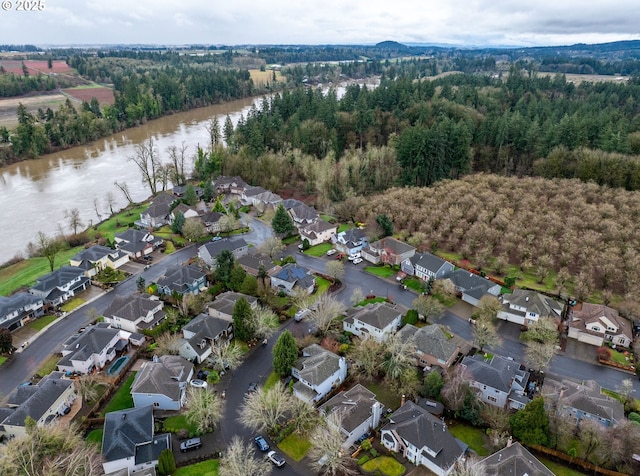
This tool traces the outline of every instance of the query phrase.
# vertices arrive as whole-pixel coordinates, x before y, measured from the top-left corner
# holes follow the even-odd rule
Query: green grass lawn
[[[331,249],[333,247],[331,243],[322,243],[311,247],[304,252],[306,254],[311,255],[309,256],[320,257],[326,255],[327,251]]]
[[[401,476],[405,471],[405,467],[392,457],[390,456],[381,456],[370,460],[363,464],[362,467],[365,471],[372,473],[378,471],[384,475],[389,476]]]
[[[581,476],[585,474],[585,473],[580,472],[567,467],[544,458],[539,457],[538,459],[550,470],[557,476]]]
[[[329,288],[331,286],[331,282],[319,276],[316,276],[316,285],[317,283],[316,295],[320,296],[320,295],[325,293]]]
[[[364,306],[368,304],[375,303],[384,302],[387,300],[383,297],[375,297],[377,298],[366,299],[354,305],[357,306]]]
[[[62,358],[58,355],[54,354],[47,359],[38,370],[37,374],[43,377],[49,374],[56,369],[58,361]]]
[[[133,408],[133,399],[131,395],[131,387],[135,377],[135,372],[131,372],[133,373],[124,381],[119,389],[112,397],[110,401],[104,410],[103,415],[110,412],[126,409]]]
[[[88,231],[89,235],[93,238],[99,235],[111,241],[113,241],[115,234],[118,232],[124,231],[132,225],[136,220],[140,218],[140,213],[148,209],[149,203],[145,203],[143,204],[137,204],[127,209],[121,211],[99,224],[96,230],[91,229]]]
[[[275,386],[278,381],[280,381],[279,375],[274,372],[271,372],[271,373],[265,382],[263,387],[265,391]]]
[[[280,449],[290,457],[296,461],[300,461],[307,453],[311,447],[310,441],[306,438],[295,433],[292,433],[281,441],[278,445],[279,450]]]
[[[87,442],[96,444],[99,448],[101,446],[102,442],[103,433],[103,429],[101,428],[99,429],[95,429],[93,430],[87,435],[86,440]]]
[[[389,278],[395,275],[397,271],[390,267],[386,266],[365,266],[365,271],[380,277],[385,278]]]
[[[300,236],[298,235],[293,235],[282,240],[283,244],[288,245],[292,244],[296,242],[300,239]]]
[[[37,331],[41,330],[48,325],[56,320],[58,316],[52,315],[48,315],[40,317],[36,320],[29,323],[28,327]]]
[[[423,286],[423,285],[422,281],[416,278],[410,277],[412,278],[406,278],[402,281],[407,287],[417,292],[422,292]]]
[[[457,423],[454,425],[449,426],[449,431],[457,438],[465,443],[480,456],[486,456],[490,453],[484,446],[484,433],[481,429],[462,423]]]
[[[350,229],[354,227],[354,225],[352,224],[342,224],[338,226],[337,233],[341,233],[342,232]]]
[[[62,307],[61,305],[61,310],[66,312],[70,312],[77,308],[86,302],[83,298],[75,297],[70,300],[66,302]]]
[[[432,296],[437,300],[444,306],[448,308],[453,306],[458,302],[457,298],[448,294],[442,293],[433,293]]]
[[[376,399],[388,408],[395,410],[400,407],[401,400],[401,396],[397,392],[391,391],[385,384],[375,381],[367,382],[363,384],[364,386],[376,395]]]
[[[627,360],[627,356],[624,355],[624,353],[619,352],[616,350],[609,348],[609,349],[611,353],[611,360],[616,363],[627,366],[632,365],[633,365],[634,361],[633,357],[631,355]]]
[[[163,431],[173,433],[177,432],[182,429],[186,429],[190,435],[195,435],[197,430],[196,426],[189,423],[184,415],[177,415],[166,418],[163,425]]]
[[[218,473],[219,464],[218,460],[213,459],[183,467],[177,469],[173,474],[173,476],[218,476],[219,472]]]
[[[7,357],[3,356],[0,356],[0,365],[1,365],[5,362],[7,361]]]

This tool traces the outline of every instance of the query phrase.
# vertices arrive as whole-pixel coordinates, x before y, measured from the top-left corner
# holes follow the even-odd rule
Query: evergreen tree
[[[11,333],[8,328],[0,328],[0,354],[4,353],[8,353],[13,349],[12,341],[12,337]]]
[[[279,337],[273,349],[273,365],[274,371],[281,377],[287,377],[291,372],[292,365],[295,363],[298,357],[298,350],[296,342],[290,331],[285,330]]]
[[[380,227],[382,231],[382,237],[390,236],[393,235],[394,229],[393,223],[389,217],[385,214],[381,214],[376,217],[376,222]]]
[[[215,278],[226,285],[228,285],[231,279],[231,275],[235,262],[233,254],[230,250],[222,250],[216,258],[216,265]]]
[[[526,405],[524,409],[518,411],[512,416],[510,421],[514,437],[520,441],[525,445],[547,445],[549,441],[549,420],[544,407],[544,399],[539,395]]]
[[[235,303],[232,314],[234,329],[234,336],[238,339],[246,342],[252,338],[254,333],[253,318],[252,310],[248,302],[243,298],[241,298]]]
[[[198,198],[194,187],[192,184],[188,184],[186,187],[184,195],[183,200],[184,203],[190,206],[193,206],[197,204],[198,200]]]
[[[212,212],[218,212],[223,214],[227,214],[227,210],[225,207],[222,203],[221,196],[218,196],[216,200],[214,205],[212,208]]]
[[[280,203],[277,208],[275,212],[274,216],[272,220],[272,228],[276,234],[284,237],[288,236],[294,233],[295,227],[292,219],[282,204]]]
[[[174,216],[174,219],[172,223],[172,231],[177,234],[181,234],[184,225],[186,220],[184,214],[181,212],[177,211]]]
[[[213,187],[212,181],[210,179],[206,179],[204,183],[203,190],[203,200],[208,203],[209,202],[214,199],[213,198],[215,193]]]

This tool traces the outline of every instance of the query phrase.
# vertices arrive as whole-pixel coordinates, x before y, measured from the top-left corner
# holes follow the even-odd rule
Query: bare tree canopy
[[[354,463],[350,456],[349,451],[342,447],[345,440],[340,429],[341,427],[341,416],[339,412],[332,412],[322,424],[318,425],[316,429],[312,432],[310,439],[312,445],[309,451],[309,457],[311,461],[311,467],[321,475],[330,476],[348,475],[357,474],[354,468]]]
[[[61,237],[51,238],[44,234],[43,232],[39,231],[37,235],[37,240],[36,245],[39,253],[48,260],[50,271],[53,272],[55,264],[55,259],[58,253],[63,250],[66,244]]]
[[[206,433],[214,430],[221,418],[222,414],[222,409],[221,400],[212,392],[207,389],[195,388],[189,388],[187,392],[187,399],[186,403],[187,409],[185,413],[187,419],[191,424],[195,425],[199,433]]]
[[[267,460],[263,458],[257,458],[250,443],[244,443],[239,436],[235,435],[226,449],[223,456],[220,460],[219,474],[227,476],[251,476],[269,474],[271,470],[271,463]]]
[[[257,432],[265,431],[270,432],[285,421],[289,412],[294,406],[294,401],[295,397],[283,386],[281,382],[277,382],[276,385],[266,390],[261,387],[254,393],[248,395],[240,409],[240,414],[239,421],[245,426]]]
[[[345,310],[344,305],[333,296],[325,293],[317,300],[309,318],[316,325],[318,334],[322,335],[326,335],[329,330],[337,323],[337,319]]]
[[[156,195],[158,188],[158,183],[162,183],[163,167],[157,153],[152,136],[147,141],[137,144],[135,148],[135,155],[128,158],[136,164],[140,171],[142,176],[142,182],[149,188],[152,195]]]

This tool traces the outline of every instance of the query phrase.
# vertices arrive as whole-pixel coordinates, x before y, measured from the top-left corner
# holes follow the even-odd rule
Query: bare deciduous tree
[[[65,243],[61,237],[51,238],[44,234],[43,232],[39,231],[36,238],[36,246],[39,254],[43,256],[48,260],[50,271],[53,272],[55,264],[55,259],[58,253],[64,249]]]
[[[174,145],[172,145],[167,148],[167,153],[171,161],[167,168],[169,174],[169,178],[174,185],[179,186],[185,185],[186,181],[185,167],[187,159],[186,153],[188,146],[183,142],[180,148]]]
[[[350,350],[348,355],[351,361],[351,368],[352,372],[367,380],[377,377],[381,369],[382,362],[384,357],[384,346],[372,339],[357,340]]]
[[[197,242],[204,238],[208,233],[204,225],[200,219],[196,218],[187,218],[182,228],[182,235],[188,240],[192,242]]]
[[[129,205],[133,204],[134,203],[127,185],[126,182],[121,183],[121,184],[116,181],[114,184],[123,194]]]
[[[242,361],[243,354],[241,348],[234,343],[225,340],[221,340],[211,346],[212,351],[210,355],[207,359],[207,364],[214,368],[215,370],[220,371],[228,369],[234,369],[238,367]]]
[[[320,474],[328,476],[349,475],[356,474],[353,461],[350,457],[349,451],[343,448],[344,438],[340,429],[342,424],[340,412],[332,412],[326,418],[324,424],[320,424],[312,433],[310,439],[312,445],[309,451],[309,457],[311,461],[311,467]]]
[[[344,276],[345,271],[343,262],[338,260],[331,260],[326,265],[326,274],[332,278],[336,281],[340,281]]]
[[[431,322],[439,320],[444,316],[445,308],[438,300],[431,296],[421,295],[412,301],[412,306],[417,310],[419,319]]]
[[[91,374],[81,376],[74,381],[77,393],[80,395],[84,402],[94,402],[97,398],[99,394],[98,387],[99,383],[95,376]]]
[[[221,400],[212,392],[207,389],[197,388],[188,388],[186,403],[187,409],[185,413],[187,421],[194,425],[199,433],[206,433],[214,430],[221,418],[222,414],[222,407]]]
[[[487,473],[487,469],[484,464],[477,459],[472,457],[465,457],[465,458],[458,460],[449,474],[449,476],[485,476]]]
[[[363,301],[365,297],[363,292],[361,288],[360,287],[356,287],[353,291],[351,295],[351,300],[350,298],[351,305],[354,305]]]
[[[101,221],[102,214],[100,212],[100,202],[98,197],[94,195],[93,200],[93,207],[97,217],[98,221]]]
[[[490,321],[486,322],[478,319],[472,331],[474,345],[478,347],[482,353],[486,346],[495,346],[500,344],[501,338],[498,334],[494,322]]]
[[[326,335],[331,328],[337,323],[337,318],[345,311],[343,304],[331,295],[325,293],[316,301],[315,305],[310,314],[309,319],[314,323],[317,328],[317,333],[320,335]]]
[[[154,355],[178,355],[179,349],[179,345],[181,338],[180,334],[176,333],[171,333],[170,331],[166,331],[155,338],[155,342],[157,345],[154,351]]]
[[[243,404],[240,408],[240,415],[239,419],[240,423],[254,431],[260,432],[263,431],[271,432],[286,420],[288,414],[293,407],[293,401],[294,397],[285,389],[281,382],[277,382],[276,385],[266,390],[261,387],[255,392],[247,396]]]
[[[115,196],[112,191],[108,191],[105,196],[105,202],[108,208],[111,215],[115,214],[113,208],[116,202]]]
[[[524,354],[525,362],[532,368],[539,371],[545,371],[548,367],[551,361],[557,352],[557,342],[539,342],[533,341],[527,343]]]
[[[442,389],[441,394],[448,409],[456,411],[462,407],[464,400],[469,389],[469,384],[465,376],[461,367],[459,366],[449,370],[445,375],[445,383]]]
[[[280,324],[278,316],[270,309],[259,305],[253,312],[255,335],[262,339],[269,338],[273,335]]]
[[[152,195],[156,195],[158,188],[158,184],[162,179],[162,165],[158,156],[152,136],[147,141],[137,144],[135,148],[135,155],[128,158],[136,164],[140,171],[142,176],[142,182],[149,188]]]
[[[219,470],[220,474],[231,476],[251,476],[269,474],[271,470],[271,463],[265,459],[260,459],[255,456],[252,448],[249,443],[244,443],[239,436],[235,435],[226,449],[220,461]]]
[[[281,255],[285,248],[285,246],[280,238],[273,236],[271,236],[264,241],[258,250],[266,255],[272,260],[277,259]]]
[[[406,370],[414,368],[415,360],[414,354],[415,352],[415,346],[413,338],[403,340],[399,334],[394,334],[384,343],[384,357],[382,361],[381,366],[386,378],[392,380],[398,379],[404,374]]]

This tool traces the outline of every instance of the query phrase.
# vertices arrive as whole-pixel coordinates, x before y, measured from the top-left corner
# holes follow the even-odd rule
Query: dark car
[[[180,450],[183,452],[200,448],[202,445],[201,439],[197,437],[196,438],[192,438],[182,442],[180,445]]]
[[[247,396],[257,391],[258,385],[256,382],[251,382],[248,387],[247,392],[246,390],[245,396]]]
[[[196,377],[197,379],[206,381],[208,376],[210,372],[205,370],[199,370],[196,375]]]
[[[276,452],[274,451],[270,451],[267,456],[270,461],[275,465],[278,467],[282,467],[285,463],[285,461],[283,457]]]
[[[270,447],[266,440],[260,435],[254,437],[254,441],[259,449],[260,451],[264,452],[269,451]]]
[[[149,262],[153,261],[153,257],[149,255],[146,255],[142,257],[142,259]]]

